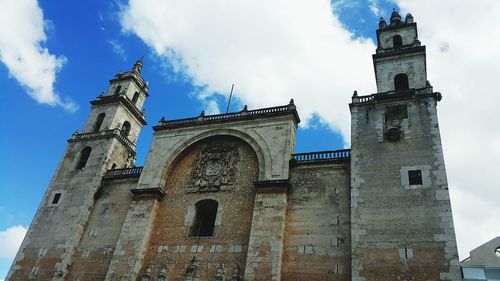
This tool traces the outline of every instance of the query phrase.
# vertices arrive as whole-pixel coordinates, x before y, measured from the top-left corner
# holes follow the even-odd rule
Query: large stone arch
[[[170,168],[175,164],[176,159],[180,157],[183,152],[191,146],[205,139],[217,136],[230,136],[238,138],[248,144],[252,148],[256,155],[259,167],[258,180],[262,180],[270,178],[270,173],[269,169],[271,166],[271,153],[264,139],[260,135],[256,134],[251,135],[245,132],[233,129],[220,129],[216,130],[212,130],[203,132],[195,135],[184,141],[180,142],[174,146],[166,159],[164,159],[163,165],[159,171],[156,178],[159,179],[158,186],[164,186],[166,180],[165,176]]]

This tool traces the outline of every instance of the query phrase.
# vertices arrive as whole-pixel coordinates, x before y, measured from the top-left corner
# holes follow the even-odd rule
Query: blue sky
[[[375,50],[375,32],[380,14],[388,18],[392,8],[410,10],[419,24],[423,44],[429,45],[428,52],[429,79],[445,97],[442,121],[450,130],[443,132],[449,175],[457,175],[449,184],[457,190],[452,196],[454,207],[464,206],[471,196],[469,188],[478,178],[461,178],[470,167],[466,160],[482,161],[492,167],[498,163],[500,140],[497,124],[485,122],[493,118],[483,112],[466,110],[471,103],[469,89],[460,87],[460,81],[470,80],[478,84],[472,89],[491,101],[498,101],[498,97],[491,95],[488,82],[480,83],[468,71],[450,70],[456,64],[497,74],[498,60],[489,48],[463,59],[467,47],[454,43],[463,41],[468,28],[452,24],[464,14],[479,14],[480,9],[453,6],[453,1],[444,1],[438,5],[441,10],[434,14],[432,1],[390,1],[374,0],[352,1],[333,1],[333,7],[321,0],[311,1],[306,10],[294,1],[279,1],[284,7],[268,7],[265,1],[254,7],[233,7],[217,1],[197,7],[163,4],[166,12],[153,6],[155,0],[107,1],[79,1],[77,9],[72,1],[21,0],[41,9],[43,29],[33,41],[37,51],[53,58],[45,61],[53,69],[36,76],[22,78],[26,71],[17,73],[6,61],[5,49],[0,66],[0,118],[0,158],[0,239],[6,239],[8,229],[17,226],[28,227],[66,146],[66,141],[75,130],[82,128],[89,112],[90,101],[107,88],[108,82],[117,72],[130,69],[137,58],[144,56],[143,75],[150,85],[150,96],[145,106],[148,125],[143,130],[138,141],[138,166],[142,165],[152,138],[152,127],[163,116],[172,119],[196,116],[203,110],[213,114],[226,109],[228,92],[234,82],[235,88],[231,111],[239,111],[246,103],[252,108],[285,104],[293,97],[304,122],[297,135],[296,152],[340,149],[347,145],[349,137],[348,104],[353,90],[358,89],[362,95],[375,92],[371,55]],[[457,229],[476,228],[484,237],[473,231],[458,235],[461,255],[487,239],[486,235],[500,234],[500,229],[493,226],[488,213],[499,208],[487,198],[494,197],[495,183],[487,181],[480,184],[485,191],[474,194],[478,206],[490,206],[489,210],[478,210],[474,215],[482,217],[481,223],[469,213],[455,213]],[[481,122],[489,131],[490,159],[477,158],[477,153],[484,154],[488,151],[477,151],[464,158],[459,153],[463,147],[478,147],[482,140],[468,139],[475,125]],[[0,279],[6,275],[12,256],[0,252]],[[8,32],[0,30],[0,47],[10,46]],[[475,119],[457,120],[456,111],[475,115]],[[478,6],[489,3],[491,13],[498,10],[498,4],[480,0]],[[0,0],[0,9],[9,11],[13,2]],[[45,67],[29,60],[24,67]],[[438,25],[442,27],[442,32],[431,27]],[[491,42],[491,49],[495,49],[498,42]],[[488,36],[479,34],[479,41]],[[443,34],[452,35],[446,41]],[[460,121],[463,127],[453,126]]]

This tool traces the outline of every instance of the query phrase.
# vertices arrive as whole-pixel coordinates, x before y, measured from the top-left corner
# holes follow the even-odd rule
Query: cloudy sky
[[[228,92],[234,82],[235,88],[231,110],[238,111],[246,104],[251,108],[285,104],[293,97],[303,121],[298,132],[296,152],[339,149],[349,145],[350,131],[348,103],[354,89],[361,94],[375,93],[375,85],[371,55],[375,49],[375,31],[379,16],[389,17],[392,8],[412,13],[419,28],[419,39],[427,48],[428,80],[445,97],[438,107],[460,256],[466,258],[469,250],[500,234],[500,185],[494,176],[500,167],[500,127],[496,109],[500,101],[497,81],[500,77],[500,26],[497,21],[500,10],[500,2],[493,0],[394,0],[329,0],[181,1],[152,0],[90,1],[80,2],[77,10],[71,1],[27,0],[0,0],[0,10],[9,12],[0,16],[0,131],[0,246],[0,279],[4,277],[60,158],[71,133],[82,127],[89,111],[89,102],[107,87],[107,82],[117,72],[129,69],[137,58],[144,56],[145,66],[143,74],[150,84],[150,97],[146,105],[148,124],[138,142],[138,165],[142,165],[152,137],[151,127],[163,116],[170,119],[194,116],[202,110],[212,113],[226,111]]]

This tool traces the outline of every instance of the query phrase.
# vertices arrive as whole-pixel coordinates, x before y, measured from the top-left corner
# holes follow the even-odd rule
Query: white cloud
[[[66,61],[64,56],[57,57],[49,53],[47,48],[41,46],[47,39],[44,28],[49,28],[53,25],[48,21],[44,21],[43,13],[36,0],[0,0],[0,10],[5,11],[0,18],[0,59],[7,67],[11,75],[27,90],[28,94],[38,102],[54,106],[59,105],[71,112],[77,110],[78,106],[74,103],[68,100],[63,100],[55,93],[53,88],[57,73]]]
[[[27,231],[26,227],[19,225],[10,227],[3,231],[0,231],[0,245],[3,245],[0,248],[0,258],[14,259],[15,256],[20,246]]]
[[[125,50],[122,44],[116,40],[108,40],[108,42],[111,46],[112,47],[112,51],[119,56],[125,61],[127,61],[127,55]]]
[[[298,0],[260,1],[174,1],[152,0],[130,0],[127,6],[122,7],[121,22],[125,31],[136,34],[160,55],[170,60],[174,69],[184,72],[192,78],[192,83],[202,90],[198,93],[202,98],[217,93],[229,94],[230,85],[234,83],[238,98],[250,108],[287,104],[290,98],[294,98],[303,121],[308,121],[315,111],[334,129],[340,130],[347,137],[350,133],[348,102],[354,89],[370,93],[375,87],[371,54],[376,48],[371,40],[353,39],[353,35],[344,29],[332,12],[331,3],[326,0],[302,1]]]
[[[369,8],[372,13],[373,14],[378,17],[381,17],[386,16],[384,13],[386,12],[384,11],[379,7],[378,2],[377,0],[368,0]]]
[[[467,257],[470,250],[500,234],[500,225],[499,221],[500,207],[498,200],[500,193],[497,175],[500,167],[500,132],[498,110],[500,99],[498,92],[498,80],[500,76],[500,57],[497,52],[500,48],[500,26],[497,21],[500,10],[500,2],[494,0],[462,1],[458,4],[453,0],[434,1],[430,0],[398,0],[398,4],[406,11],[410,11],[419,25],[419,37],[423,44],[427,45],[427,56],[428,76],[435,90],[443,93],[444,99],[438,106],[441,129],[453,207],[457,236],[461,258]]]
[[[192,77],[192,83],[204,90],[198,93],[202,98],[215,93],[228,93],[228,85],[234,83],[238,93],[237,97],[252,108],[286,103],[290,97],[294,97],[303,120],[307,120],[316,112],[322,121],[341,131],[346,139],[350,137],[349,113],[347,104],[354,88],[362,95],[374,92],[375,83],[371,55],[376,50],[372,40],[353,39],[352,34],[345,30],[331,11],[330,2],[325,0],[303,1],[185,1],[131,0],[121,12],[121,22],[124,30],[136,34],[160,55],[170,60],[174,68]],[[496,82],[500,76],[500,57],[497,53],[500,48],[500,26],[497,21],[500,10],[500,3],[494,0],[462,1],[458,6],[455,0],[397,0],[400,6],[414,15],[419,27],[419,38],[427,48],[428,78],[436,90],[443,93],[445,99],[438,105],[458,241],[461,258],[465,258],[470,250],[500,233],[500,224],[496,221],[499,213],[498,200],[500,196],[496,175],[500,166],[500,130],[498,124],[497,107],[500,101]],[[348,9],[347,1],[340,1],[340,9]],[[367,0],[366,5],[378,2]],[[379,12],[374,5],[371,12]]]

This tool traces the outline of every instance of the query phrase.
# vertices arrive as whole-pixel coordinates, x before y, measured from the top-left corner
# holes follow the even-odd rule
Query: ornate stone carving
[[[201,192],[218,191],[222,189],[230,189],[233,185],[236,179],[236,166],[239,160],[239,154],[236,144],[220,144],[208,145],[204,145],[196,157],[192,168],[188,192]]]

